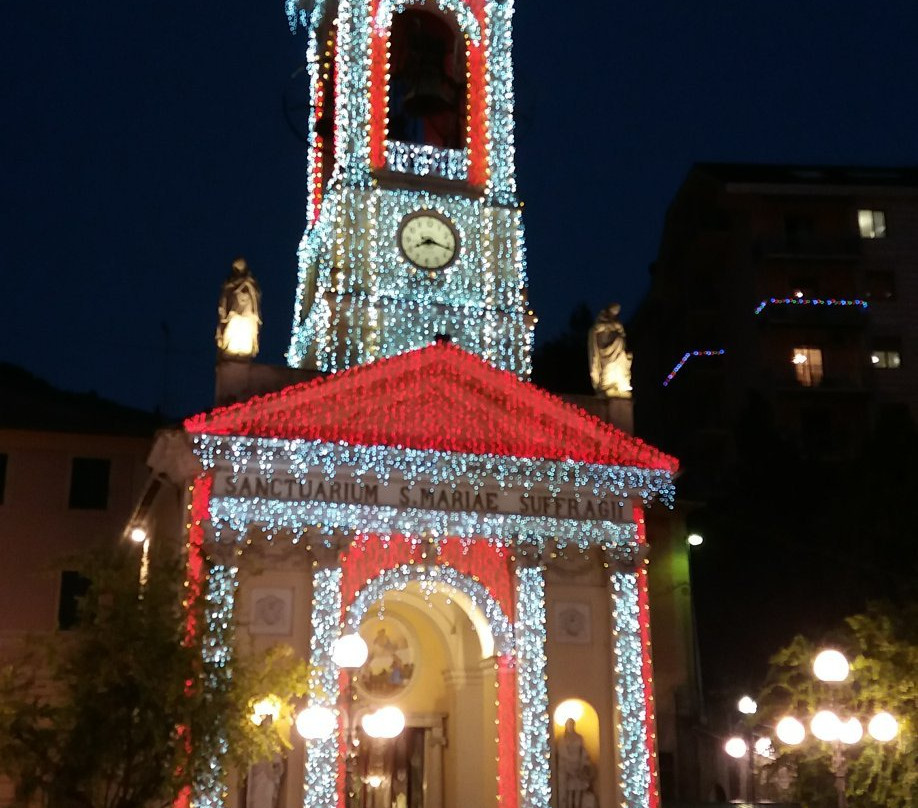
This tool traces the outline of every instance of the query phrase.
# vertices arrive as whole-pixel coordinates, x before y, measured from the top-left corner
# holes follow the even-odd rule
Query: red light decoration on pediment
[[[344,371],[186,419],[185,429],[192,434],[237,435],[269,438],[318,440],[368,446],[380,445],[404,448],[637,467],[673,472],[678,469],[678,460],[547,392],[445,341]]]

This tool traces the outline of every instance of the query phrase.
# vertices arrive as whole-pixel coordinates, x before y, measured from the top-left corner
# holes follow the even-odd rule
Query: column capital
[[[649,545],[632,543],[622,547],[604,549],[603,560],[610,570],[614,572],[634,572],[643,567],[645,560],[649,553]]]

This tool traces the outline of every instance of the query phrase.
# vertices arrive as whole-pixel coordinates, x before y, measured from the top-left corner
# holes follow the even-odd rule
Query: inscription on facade
[[[445,486],[406,485],[395,482],[388,484],[308,478],[301,480],[288,476],[276,475],[270,478],[254,474],[240,475],[218,474],[214,493],[218,496],[295,501],[315,501],[449,511],[540,516],[566,519],[599,520],[618,522],[631,521],[621,503],[610,499],[590,497],[581,494],[555,495],[543,489],[524,492]]]

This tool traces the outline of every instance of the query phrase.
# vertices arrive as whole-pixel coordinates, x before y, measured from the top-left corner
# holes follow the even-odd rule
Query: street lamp
[[[349,673],[349,683],[345,713],[345,769],[349,792],[352,798],[356,782],[356,764],[358,740],[354,710],[356,673],[368,659],[368,646],[358,633],[341,635],[332,645],[331,659],[339,668]],[[306,740],[316,740],[328,738],[334,734],[338,725],[336,712],[329,707],[311,706],[300,711],[295,722],[298,733]],[[361,726],[369,737],[376,739],[387,739],[397,737],[405,727],[406,719],[404,713],[396,707],[389,705],[366,714],[361,718]]]
[[[774,755],[771,739],[766,736],[755,736],[751,730],[746,730],[742,736],[736,735],[727,739],[724,745],[724,749],[727,754],[737,760],[747,759],[746,777],[746,796],[749,803],[755,804],[756,756],[771,759]],[[749,716],[754,715],[758,709],[757,703],[747,694],[738,699],[737,710],[744,715]]]
[[[349,738],[348,749],[355,737],[352,707],[354,696],[354,683],[357,670],[365,663],[368,656],[368,646],[359,634],[342,634],[332,645],[331,659],[341,669],[347,671],[349,675],[348,707],[345,713],[347,721],[346,727]],[[333,734],[337,726],[336,714],[331,708],[322,706],[311,706],[300,711],[295,722],[298,732],[304,739],[313,740],[327,738]]]
[[[835,778],[838,808],[847,808],[846,786],[847,774],[847,761],[843,747],[859,742],[864,736],[862,721],[852,715],[843,720],[834,710],[824,708],[817,711],[810,720],[810,731],[813,736],[832,745],[831,771]],[[834,683],[847,681],[851,666],[842,653],[832,648],[819,653],[813,661],[813,673],[821,682]],[[889,742],[898,735],[898,721],[886,711],[873,715],[868,724],[868,734],[877,742]],[[788,746],[796,746],[803,742],[806,736],[805,726],[799,720],[791,716],[784,716],[776,726],[776,733],[779,739]]]

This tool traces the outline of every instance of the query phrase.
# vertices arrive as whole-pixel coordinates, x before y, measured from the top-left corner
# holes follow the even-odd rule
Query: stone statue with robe
[[[225,357],[254,358],[259,350],[259,332],[262,321],[260,307],[261,291],[246,261],[242,256],[233,261],[231,273],[223,284],[218,309],[218,324],[216,334],[216,341],[218,349]]]
[[[280,793],[280,785],[284,772],[285,765],[283,759],[279,756],[270,759],[259,761],[250,767],[247,780],[246,797],[246,808],[278,808]]]
[[[583,738],[576,730],[574,718],[570,718],[566,721],[564,735],[557,741],[557,761],[559,808],[587,808],[584,804],[586,796],[588,802],[593,798],[590,789],[593,767],[584,745]]]
[[[620,305],[615,303],[601,311],[589,332],[588,343],[590,374],[593,387],[597,395],[608,398],[631,398],[631,374],[632,354],[626,351],[625,330],[618,318],[620,311]]]

